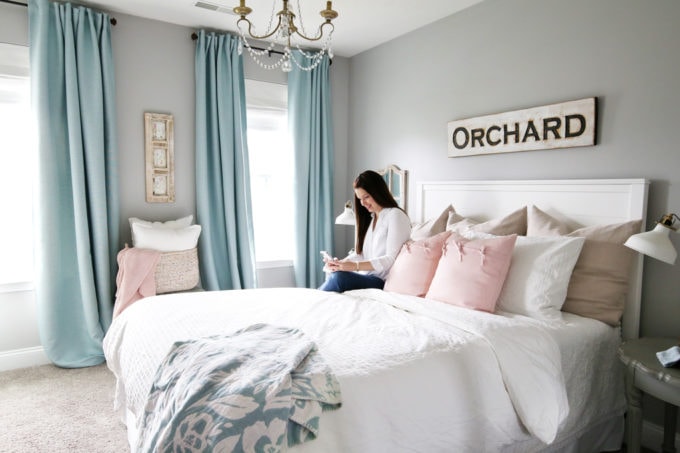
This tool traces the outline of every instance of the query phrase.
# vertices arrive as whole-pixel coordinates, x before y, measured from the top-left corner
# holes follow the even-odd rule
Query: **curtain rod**
[[[284,52],[276,50],[269,50],[259,47],[253,46],[249,46],[253,49],[260,51],[267,51],[269,57],[271,53],[277,54],[284,55]],[[194,31],[191,35],[191,39],[195,41],[196,40],[198,39],[198,36]],[[4,1],[5,0],[0,0],[0,1]]]
[[[4,3],[16,5],[21,6],[28,7],[28,4],[17,1],[11,0],[0,0],[0,3]],[[111,25],[115,26],[117,24],[117,20],[113,17],[110,17],[110,21]]]

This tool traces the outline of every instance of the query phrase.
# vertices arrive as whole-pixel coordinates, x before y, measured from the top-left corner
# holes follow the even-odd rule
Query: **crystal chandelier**
[[[316,36],[309,37],[305,30],[298,0],[297,1],[297,12],[299,16],[299,26],[296,22],[296,15],[288,6],[288,0],[283,0],[283,9],[276,14],[276,1],[273,2],[272,11],[267,30],[262,36],[253,33],[253,25],[246,16],[252,12],[252,8],[245,5],[245,0],[240,0],[240,5],[233,9],[234,13],[240,16],[237,25],[240,33],[239,48],[239,54],[243,53],[243,47],[245,47],[255,62],[264,69],[275,69],[280,67],[284,72],[290,72],[292,68],[291,61],[302,70],[309,71],[317,67],[326,52],[332,59],[331,38],[335,26],[330,22],[338,17],[338,13],[332,9],[332,1],[326,1],[326,8],[319,13],[326,20],[319,26]],[[312,42],[323,40],[321,49],[315,52],[304,51],[294,40],[296,36],[304,40]],[[266,49],[253,48],[249,43],[246,34],[252,39],[261,40],[272,39]],[[283,54],[275,63],[265,63],[261,57],[270,56],[272,52]],[[299,61],[292,52],[292,46],[298,49],[309,63]],[[274,51],[274,48],[277,44],[284,47],[283,52]],[[328,33],[324,36],[324,29],[328,25]],[[274,27],[274,16],[278,18]]]

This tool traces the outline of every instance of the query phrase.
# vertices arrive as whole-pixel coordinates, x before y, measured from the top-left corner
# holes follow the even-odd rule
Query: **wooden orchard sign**
[[[448,122],[448,157],[454,157],[522,151],[588,146],[595,145],[596,119],[596,97],[520,110]]]

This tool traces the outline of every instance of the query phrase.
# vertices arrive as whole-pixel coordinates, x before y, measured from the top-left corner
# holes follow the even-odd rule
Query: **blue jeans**
[[[327,291],[342,292],[357,289],[372,288],[383,289],[385,281],[378,277],[371,275],[367,275],[354,272],[338,271],[330,274],[328,278],[319,288],[320,290]]]

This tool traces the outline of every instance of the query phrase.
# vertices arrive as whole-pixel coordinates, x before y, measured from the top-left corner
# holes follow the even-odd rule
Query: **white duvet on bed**
[[[502,316],[478,312],[433,301],[374,290],[363,290],[340,294],[290,288],[176,294],[147,298],[135,303],[116,318],[103,343],[108,364],[118,378],[116,407],[129,411],[128,425],[141,414],[155,371],[175,341],[233,331],[258,322],[299,328],[314,340],[341,384],[343,408],[322,415],[319,438],[291,449],[304,452],[441,451],[511,451],[521,444],[526,451],[541,449],[554,440],[583,429],[581,417],[569,417],[561,350],[569,354],[581,354],[585,347],[571,348],[568,331],[583,336],[587,329],[580,327],[580,319],[548,326],[521,316]],[[595,331],[612,343],[616,329],[602,330],[598,322],[587,319],[588,332]],[[583,389],[568,390],[582,396],[598,392],[594,383],[583,382]],[[581,413],[589,411],[581,397],[574,399]],[[570,380],[578,375],[569,367]],[[129,426],[134,436],[135,426]]]

